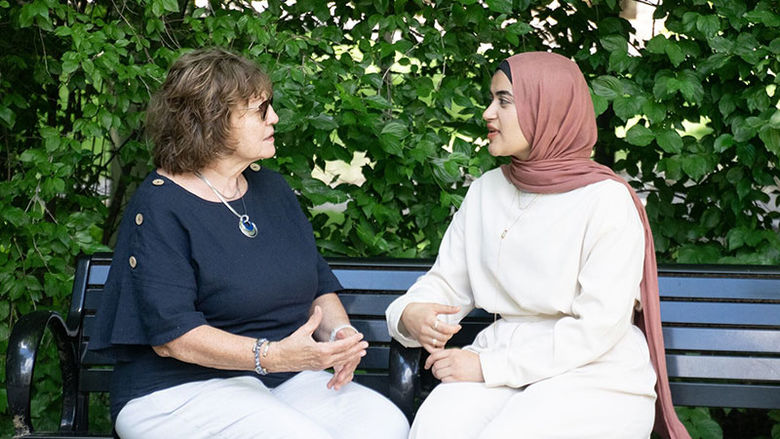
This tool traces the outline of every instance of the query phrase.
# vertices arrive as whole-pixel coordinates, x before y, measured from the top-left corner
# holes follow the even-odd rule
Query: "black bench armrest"
[[[43,335],[47,327],[52,333],[57,346],[63,384],[63,402],[60,429],[66,431],[74,431],[78,389],[78,370],[75,339],[70,336],[63,320],[58,313],[51,311],[34,311],[21,317],[12,328],[6,355],[6,383],[8,404],[17,436],[34,432],[31,419],[30,404],[32,396],[32,383],[35,365]]]
[[[406,348],[394,339],[391,341],[389,363],[389,391],[388,396],[404,413],[411,423],[414,414],[415,396],[419,395],[420,385],[419,374],[421,366],[421,348]]]

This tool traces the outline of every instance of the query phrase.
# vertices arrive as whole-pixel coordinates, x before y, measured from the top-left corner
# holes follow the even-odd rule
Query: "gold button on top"
[[[131,267],[132,268],[136,268],[137,264],[137,261],[135,257],[134,256],[130,256],[129,259],[129,264]]]
[[[164,184],[164,181],[165,180],[157,178],[159,179],[154,179],[152,182],[152,184],[156,186],[160,186]]]
[[[251,165],[250,163],[250,169],[256,172],[260,170],[261,168],[261,166],[260,165],[256,163],[252,163]]]
[[[135,217],[135,221],[137,225],[141,225],[142,224],[144,219],[142,214],[140,213],[138,213]]]

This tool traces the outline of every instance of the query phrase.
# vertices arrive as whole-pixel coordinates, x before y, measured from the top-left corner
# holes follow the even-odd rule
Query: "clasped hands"
[[[408,333],[422,345],[430,354],[425,363],[425,369],[430,369],[435,377],[445,383],[456,382],[484,382],[479,355],[473,352],[455,348],[451,349],[444,349],[445,344],[461,329],[461,325],[453,325],[445,323],[438,318],[438,314],[453,314],[459,312],[459,307],[455,306],[432,303],[410,303],[404,310],[401,317],[401,321]]]
[[[316,305],[307,322],[289,336],[273,344],[271,348],[273,355],[273,360],[266,367],[270,372],[281,371],[322,370],[332,367],[335,371],[332,379],[328,382],[327,387],[338,390],[352,380],[354,372],[362,357],[366,355],[368,343],[362,340],[364,335],[351,328],[343,328],[336,335],[336,341],[319,342],[314,339],[313,335],[322,321],[322,309]]]

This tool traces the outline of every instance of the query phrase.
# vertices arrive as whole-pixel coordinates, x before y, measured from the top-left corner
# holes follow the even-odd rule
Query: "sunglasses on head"
[[[273,105],[273,95],[270,98],[262,102],[256,106],[241,108],[243,110],[256,110],[261,117],[262,120],[265,121],[267,116],[268,108]]]

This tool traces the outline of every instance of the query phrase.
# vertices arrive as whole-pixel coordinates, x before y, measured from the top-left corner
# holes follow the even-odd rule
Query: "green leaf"
[[[323,113],[316,116],[308,119],[312,126],[320,130],[330,131],[338,128],[338,125],[332,116]]]
[[[654,54],[664,54],[668,43],[668,41],[666,37],[660,34],[650,39],[647,43],[646,48],[647,51]]]
[[[770,118],[767,126],[778,129],[780,129],[780,110],[776,110]]]
[[[405,125],[399,121],[391,121],[382,128],[380,140],[384,150],[390,154],[401,156],[403,151],[402,149],[401,140],[408,135],[408,131]]]
[[[745,142],[749,140],[755,136],[758,131],[745,121],[742,117],[737,117],[733,119],[731,126],[734,139],[738,142]]]
[[[681,161],[682,169],[692,180],[698,180],[709,172],[710,170],[707,159],[697,154],[691,155],[683,156]]]
[[[701,67],[697,70],[704,75],[706,75],[712,72],[720,69],[727,65],[733,56],[721,53],[716,53],[709,57],[701,63]]]
[[[701,82],[698,76],[693,72],[689,70],[685,70],[679,73],[677,78],[679,81],[679,88],[683,96],[690,102],[700,104],[704,96],[704,90]]]
[[[19,16],[19,23],[21,27],[28,27],[32,25],[35,18],[40,17],[49,20],[49,11],[47,6],[44,1],[38,0],[26,4],[22,7]]]
[[[179,10],[179,6],[177,1],[175,0],[162,0],[162,3],[164,10],[171,12],[178,12]]]
[[[593,103],[595,115],[598,116],[603,113],[608,108],[609,104],[608,100],[600,96],[596,95],[591,91],[591,98]]]
[[[773,13],[768,10],[757,10],[752,11],[748,12],[742,16],[749,21],[755,23],[761,23],[769,27],[780,27],[780,17],[777,13]]]
[[[8,206],[2,210],[2,218],[18,228],[26,224],[29,220],[27,214],[21,209],[16,207]]]
[[[765,126],[759,130],[759,137],[764,143],[767,149],[772,152],[775,156],[780,157],[780,129],[776,128],[773,128],[769,126]]]
[[[679,134],[675,130],[671,129],[668,129],[656,134],[656,140],[658,144],[665,152],[670,153],[677,153],[681,152],[683,145],[683,141]]]
[[[623,94],[623,86],[619,79],[613,76],[603,75],[592,80],[591,85],[593,92],[597,95],[610,100]]]
[[[697,19],[696,24],[696,28],[701,32],[708,38],[714,36],[720,29],[720,21],[717,15],[700,15]]]
[[[642,105],[641,111],[645,114],[652,123],[659,123],[666,118],[666,107],[664,104],[660,103],[650,100],[645,100]]]
[[[609,58],[609,70],[616,72],[623,72],[629,70],[633,64],[635,58],[629,55],[624,49],[620,51],[614,51],[610,53]]]
[[[635,97],[631,96],[627,97],[619,96],[613,100],[613,109],[616,115],[624,121],[627,121],[641,112],[642,107],[646,100],[644,97]]]
[[[725,94],[718,103],[719,110],[724,117],[726,117],[733,112],[736,108],[736,104],[734,96],[730,94]]]
[[[485,0],[486,3],[489,9],[496,12],[507,14],[512,14],[513,10],[512,0]]]
[[[717,52],[728,53],[733,49],[734,45],[734,41],[720,36],[716,36],[708,40],[709,45],[713,50]]]
[[[655,136],[651,130],[644,126],[639,124],[636,124],[629,129],[626,134],[626,141],[631,144],[639,146],[645,146],[651,143]]]
[[[665,52],[674,66],[677,67],[684,61],[685,55],[677,42],[672,40],[668,40],[668,43],[665,47]]]
[[[385,125],[381,131],[381,136],[390,136],[399,139],[406,137],[408,135],[408,131],[405,124],[399,121],[391,121]]]
[[[734,145],[734,137],[730,134],[726,133],[721,135],[715,140],[714,145],[714,151],[718,153],[722,153]]]
[[[0,107],[0,120],[2,120],[8,128],[13,128],[15,123],[16,115],[9,107]]]
[[[674,86],[677,82],[669,70],[662,70],[655,75],[653,85],[653,95],[659,99],[665,97],[669,94],[675,92],[678,88]],[[674,81],[674,83],[670,84],[671,81]]]
[[[741,179],[737,184],[737,193],[740,200],[744,199],[752,190],[752,182],[748,179]]]
[[[608,35],[599,39],[601,44],[604,49],[610,52],[617,51],[627,51],[628,47],[628,42],[624,36],[620,35]]]

